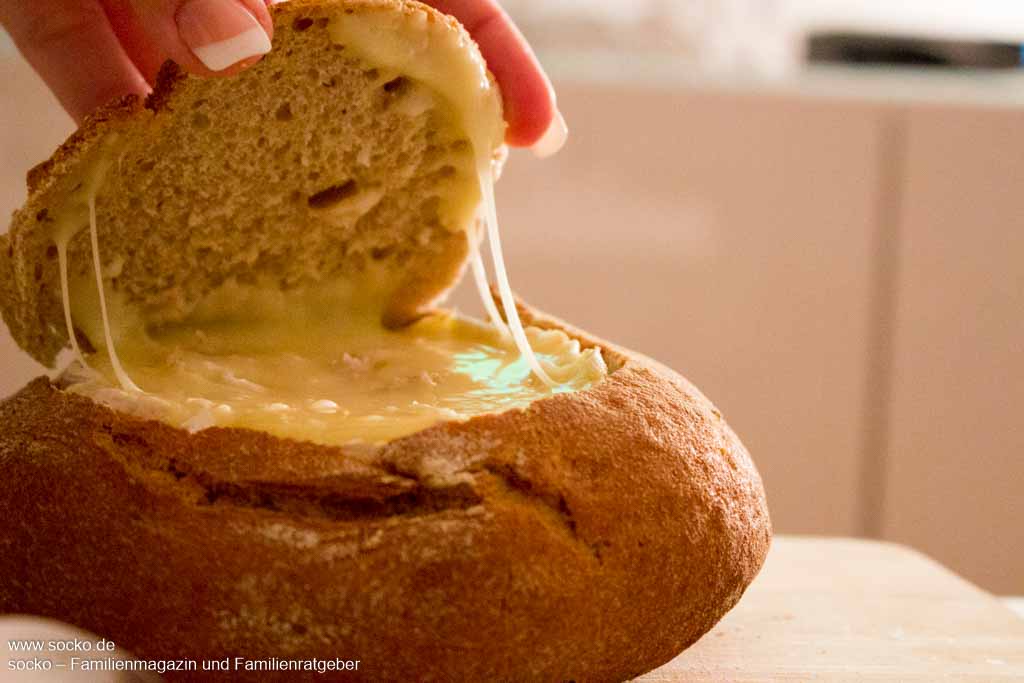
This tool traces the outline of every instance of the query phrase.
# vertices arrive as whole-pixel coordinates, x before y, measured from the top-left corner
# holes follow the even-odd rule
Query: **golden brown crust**
[[[83,151],[104,134],[109,127],[114,126],[117,122],[129,119],[136,115],[143,107],[142,101],[136,95],[126,95],[101,107],[87,117],[80,127],[63,143],[57,149],[50,158],[38,164],[29,170],[26,177],[26,185],[30,196],[44,191],[62,171],[65,166],[76,162],[81,156]]]
[[[0,610],[51,616],[90,629],[145,657],[355,658],[366,680],[622,680],[659,666],[700,637],[736,602],[763,562],[771,536],[762,482],[742,445],[707,399],[681,377],[631,353],[602,345],[620,368],[590,390],[540,400],[528,408],[433,427],[369,452],[294,442],[247,430],[213,429],[194,434],[116,413],[39,379],[0,406],[0,573]],[[523,308],[530,319],[558,323]]]

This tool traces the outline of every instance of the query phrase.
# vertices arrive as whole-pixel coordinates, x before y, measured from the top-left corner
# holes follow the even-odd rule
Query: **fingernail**
[[[562,149],[568,139],[569,131],[565,120],[562,114],[557,109],[555,115],[548,129],[536,143],[531,148],[535,156],[542,158],[546,158],[552,156]]]
[[[220,71],[243,60],[268,53],[272,46],[267,34],[255,17],[237,0],[189,0],[179,8],[175,18],[180,37],[203,64],[212,71]]]

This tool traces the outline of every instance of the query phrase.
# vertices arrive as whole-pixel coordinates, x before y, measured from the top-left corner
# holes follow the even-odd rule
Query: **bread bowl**
[[[167,65],[149,101],[124,100],[101,111],[29,177],[29,197],[0,246],[0,308],[13,336],[28,353],[51,366],[70,343],[84,361],[53,379],[40,378],[0,405],[0,609],[57,618],[105,636],[144,659],[359,659],[361,669],[334,675],[372,680],[622,680],[659,666],[699,638],[735,604],[762,564],[771,535],[763,488],[747,452],[717,410],[690,384],[669,369],[498,294],[492,328],[433,309],[476,255],[483,229],[473,218],[482,197],[480,163],[502,160],[500,99],[472,42],[457,23],[420,4],[395,0],[311,1],[274,6],[275,47],[260,64],[229,80],[194,79]],[[387,396],[405,401],[391,413],[366,398],[324,408],[325,392],[298,396],[318,376],[278,371],[265,374],[298,380],[259,395],[260,422],[238,407],[260,392],[250,387],[208,405],[172,395],[182,378],[165,351],[213,357],[220,375],[283,349],[322,372],[325,354],[337,358],[363,337],[398,354],[385,359],[410,372],[388,377]],[[478,393],[495,381],[444,367],[410,390],[423,355],[403,366],[402,353],[425,341],[481,352],[490,366],[515,370],[499,395]],[[557,390],[548,389],[501,331],[515,328],[517,317]],[[383,369],[360,365],[368,350],[337,375],[360,388]],[[292,680],[294,672],[242,670],[235,678]],[[225,357],[220,342],[239,343],[238,328],[257,335]],[[450,409],[445,392],[475,397]],[[395,59],[398,48],[412,45],[414,59]],[[346,429],[309,427],[318,418]]]

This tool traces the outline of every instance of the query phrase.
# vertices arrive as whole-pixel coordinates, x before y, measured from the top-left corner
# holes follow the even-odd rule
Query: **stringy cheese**
[[[91,193],[88,200],[90,240],[93,259],[93,268],[95,277],[105,344],[112,369],[118,381],[125,390],[137,392],[141,391],[128,375],[124,369],[116,350],[112,337],[101,264],[95,206],[95,194]],[[62,274],[62,281],[67,279],[66,274]],[[73,333],[69,329],[69,334]]]
[[[185,325],[153,330],[144,339],[122,344],[122,356],[146,394],[140,395],[112,384],[109,358],[97,353],[91,370],[74,373],[70,389],[117,408],[194,431],[214,426],[248,427],[281,436],[328,444],[383,443],[443,421],[461,421],[479,415],[526,407],[538,399],[587,388],[607,373],[600,351],[583,348],[560,331],[527,330],[531,343],[560,382],[552,389],[535,380],[523,358],[492,326],[451,315],[437,314],[399,331],[388,330],[369,312],[332,318],[298,314],[236,324]]]
[[[480,252],[483,235],[468,229],[471,270],[492,326],[448,314],[432,315],[401,331],[388,331],[380,325],[383,302],[373,300],[374,288],[365,282],[344,282],[312,291],[284,293],[272,285],[243,287],[231,282],[204,300],[190,319],[172,327],[151,329],[116,292],[105,292],[96,219],[96,196],[115,155],[117,136],[109,136],[55,224],[53,236],[58,251],[65,319],[77,362],[64,377],[69,389],[121,410],[196,431],[213,426],[247,427],[283,436],[330,444],[381,443],[444,421],[524,407],[547,395],[582,390],[608,374],[599,349],[585,349],[562,332],[524,327],[517,313],[502,254],[495,201],[492,151],[501,145],[504,133],[499,92],[491,85],[484,63],[445,27],[431,22],[410,37],[405,18],[382,12],[332,20],[331,38],[378,66],[384,83],[399,74],[416,82],[409,116],[419,115],[441,98],[460,119],[475,151],[480,208],[500,294],[504,320],[488,290],[486,270]],[[71,238],[87,225],[90,233],[94,282],[69,281],[67,250]],[[76,324],[102,352],[85,359],[72,332]],[[449,207],[449,220],[473,227],[467,207],[458,202]]]
[[[484,218],[506,325],[501,319],[487,289],[486,272],[478,253],[471,255],[471,267],[479,294],[492,322],[499,330],[508,331],[537,378],[549,386],[554,386],[555,382],[540,364],[528,340],[517,312],[501,249],[494,190],[494,168],[493,151],[503,144],[505,128],[501,113],[500,93],[491,83],[486,66],[476,50],[467,49],[468,37],[461,33],[453,34],[447,26],[430,20],[426,14],[417,14],[424,23],[412,37],[405,29],[407,17],[388,13],[372,15],[348,15],[331,23],[328,27],[333,40],[383,69],[394,73],[381,76],[386,79],[397,73],[419,82],[448,101],[458,115],[474,149]],[[467,235],[475,252],[480,242]]]
[[[94,161],[86,165],[80,181],[72,191],[61,210],[55,215],[51,235],[58,254],[62,302],[66,329],[76,361],[83,366],[87,365],[74,331],[68,270],[68,246],[72,238],[83,229],[83,212],[89,228],[93,267],[100,305],[101,317],[108,355],[118,381],[125,390],[140,391],[124,370],[112,340],[102,277],[95,209],[96,196],[115,157],[114,151],[119,140],[119,135],[110,134],[99,144]]]

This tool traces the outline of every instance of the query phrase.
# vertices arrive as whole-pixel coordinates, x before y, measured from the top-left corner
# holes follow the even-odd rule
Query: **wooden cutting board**
[[[764,568],[736,608],[704,638],[669,664],[636,680],[644,682],[865,681],[932,682],[946,680],[985,682],[1024,681],[1024,621],[993,597],[923,555],[902,546],[861,540],[782,537],[775,539]]]

